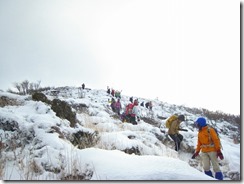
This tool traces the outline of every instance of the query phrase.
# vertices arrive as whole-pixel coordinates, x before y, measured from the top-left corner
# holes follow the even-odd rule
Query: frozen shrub
[[[4,96],[1,96],[0,99],[0,107],[4,107],[9,105],[12,106],[16,105],[20,105],[20,104],[16,99],[12,99],[8,97]]]
[[[52,104],[51,103],[48,99],[44,94],[40,92],[37,92],[32,95],[32,99],[35,101],[41,101],[48,104]]]
[[[0,129],[2,129],[4,131],[11,131],[11,132],[15,131],[19,129],[18,122],[17,122],[14,120],[4,118],[0,118]]]
[[[73,145],[78,147],[80,149],[88,148],[90,147],[94,147],[96,144],[98,140],[98,132],[96,132],[96,131],[92,133],[90,132],[79,131],[73,134],[73,140],[71,141]]]
[[[56,115],[61,118],[66,119],[69,121],[70,121],[70,125],[71,127],[75,127],[77,121],[76,118],[76,113],[72,111],[71,107],[70,106],[67,102],[59,100],[60,99],[54,99],[52,102],[51,107],[54,112],[56,112]]]

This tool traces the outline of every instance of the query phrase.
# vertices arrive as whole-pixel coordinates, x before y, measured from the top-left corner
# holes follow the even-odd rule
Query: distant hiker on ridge
[[[107,85],[107,93],[110,94],[110,89]]]
[[[146,108],[147,108],[151,110],[152,110],[152,102],[150,101],[145,104]]]
[[[115,93],[115,97],[117,98],[121,98],[121,91],[116,90]]]
[[[85,84],[83,82],[82,87],[83,91],[85,88]]]
[[[116,90],[112,89],[111,94],[114,98],[115,95],[115,91]]]

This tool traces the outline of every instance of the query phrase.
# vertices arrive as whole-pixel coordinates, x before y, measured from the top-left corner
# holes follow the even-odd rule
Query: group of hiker
[[[112,97],[119,98],[121,98],[121,92],[123,91],[115,90],[112,88],[111,90],[107,85],[107,93],[112,95]]]
[[[152,101],[149,101],[145,103],[145,106],[148,109],[152,110]],[[133,97],[130,97],[129,100],[131,103],[133,103]],[[144,101],[140,103],[140,106],[144,107]],[[138,100],[137,100],[138,101]],[[138,103],[139,103],[139,102]]]
[[[139,120],[140,122],[139,110],[138,103],[139,105],[138,99],[135,99],[133,102],[133,98],[131,99],[130,97],[130,100],[131,104],[130,102],[128,105],[127,104],[125,110],[121,116],[122,123],[123,122],[128,122],[134,124],[132,125],[137,125],[138,123]]]
[[[198,139],[196,148],[194,153],[191,158],[194,159],[198,156],[201,156],[204,172],[207,176],[213,177],[219,180],[223,180],[223,175],[221,171],[219,166],[218,159],[219,158],[223,161],[224,157],[221,151],[221,147],[220,138],[219,138],[217,133],[214,128],[208,125],[207,124],[206,118],[202,117],[199,117],[194,123],[194,124],[198,129]],[[180,150],[180,145],[183,139],[183,136],[178,132],[181,131],[188,131],[185,129],[180,128],[180,126],[181,122],[185,121],[185,117],[184,115],[180,115],[171,122],[171,123],[168,130],[168,134],[172,139],[175,143],[175,150],[178,151]],[[216,175],[214,176],[210,168],[211,164]],[[169,119],[176,115],[172,115]],[[201,150],[201,155],[200,153]]]
[[[218,162],[218,157],[223,161],[224,157],[221,151],[221,145],[220,140],[217,133],[214,128],[208,125],[206,120],[204,117],[200,117],[194,122],[194,126],[198,128],[198,139],[196,148],[194,153],[191,158],[194,159],[199,156],[201,156],[204,172],[207,175],[215,178],[219,180],[223,180],[223,175],[220,169]],[[126,105],[124,113],[120,113],[121,109],[120,95],[116,96],[115,97],[115,93],[110,93],[110,89],[108,88],[107,92],[117,99],[117,102],[113,97],[111,103],[111,107],[114,112],[118,114],[122,121],[123,122],[128,122],[134,124],[132,125],[137,125],[140,120],[139,112],[139,104],[138,99],[133,100],[133,96],[129,98],[130,103]],[[183,140],[183,135],[178,132],[181,131],[189,131],[186,129],[180,128],[180,124],[186,120],[184,115],[173,115],[166,120],[172,120],[170,124],[167,128],[168,128],[168,134],[174,142],[175,146],[175,151],[179,151],[181,147],[181,143]],[[150,101],[145,104],[145,107],[152,111],[152,102]],[[210,168],[212,166],[215,174],[214,177]],[[144,107],[144,101],[140,105]]]
[[[127,104],[123,113],[121,113],[122,105],[121,107],[120,97],[117,97],[117,102],[114,97],[112,97],[110,106],[113,111],[114,112],[119,115],[120,118],[122,122],[126,122],[131,123],[134,125],[137,125],[140,120],[140,116],[139,103],[138,99],[133,99],[133,97],[130,97],[129,99],[129,103]],[[150,110],[152,110],[152,102],[150,101],[148,102],[147,102],[145,106]]]
[[[133,101],[130,97],[130,103],[126,105],[125,110],[121,115],[121,111],[122,107],[121,105],[120,98],[116,98],[118,99],[116,101],[115,98],[112,98],[111,101],[111,105],[110,103],[111,108],[120,118],[122,122],[128,122],[134,124],[132,125],[136,125],[138,120],[139,121],[140,121],[138,105],[138,99],[136,99]]]

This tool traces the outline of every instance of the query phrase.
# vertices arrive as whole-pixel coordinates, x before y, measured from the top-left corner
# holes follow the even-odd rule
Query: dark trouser
[[[119,116],[120,114],[120,109],[119,108],[115,108],[115,111],[114,112],[118,114]]]
[[[137,125],[136,118],[135,116],[131,115],[130,118],[130,123],[134,124],[132,125]]]
[[[180,150],[180,144],[183,139],[183,136],[180,134],[170,134],[169,136],[174,140],[175,144],[175,149],[176,151]]]
[[[131,116],[130,114],[126,115],[124,112],[121,116],[121,119],[124,123],[125,121],[134,124],[132,125],[137,125],[136,118],[135,116]]]

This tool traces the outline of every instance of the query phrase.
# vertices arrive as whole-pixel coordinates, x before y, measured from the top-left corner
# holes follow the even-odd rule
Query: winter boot
[[[216,172],[215,174],[215,178],[219,180],[223,180],[223,176],[222,172]]]
[[[207,171],[204,171],[206,175],[211,176],[209,177],[213,177],[211,170]]]

